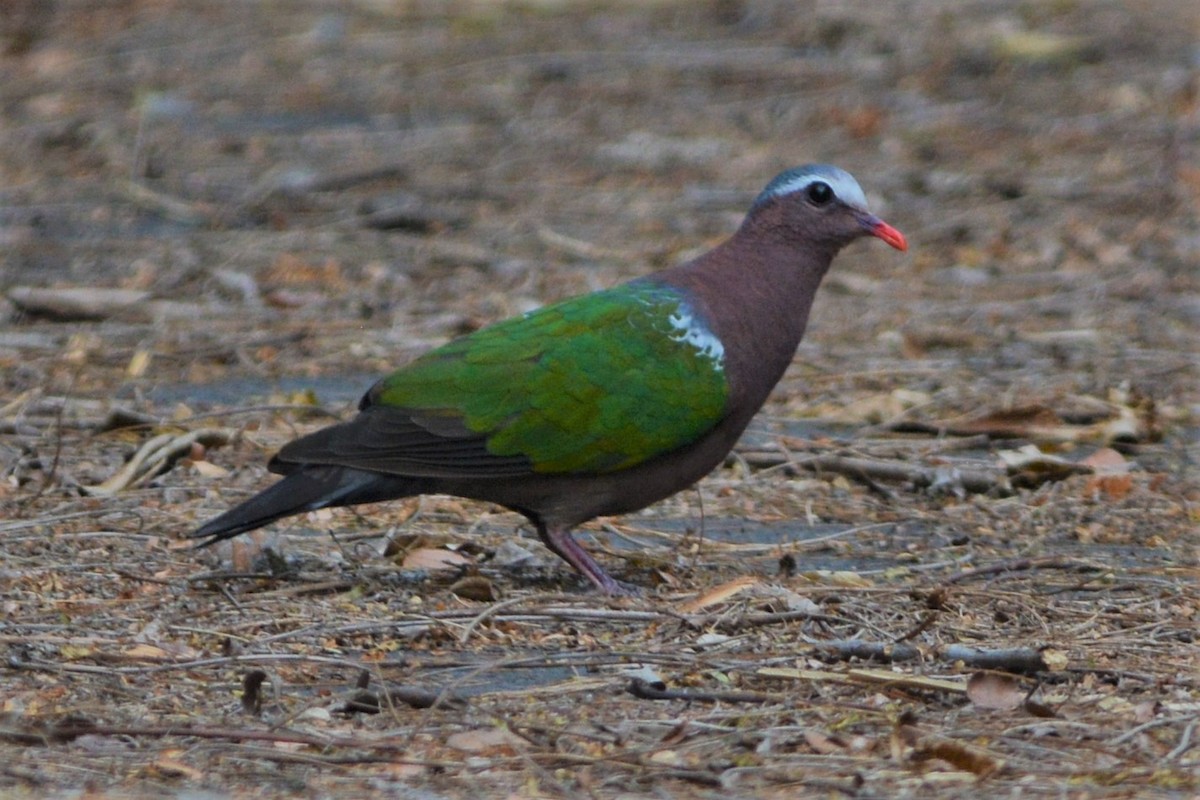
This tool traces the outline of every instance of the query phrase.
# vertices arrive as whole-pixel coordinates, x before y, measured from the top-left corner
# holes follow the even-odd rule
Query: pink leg
[[[614,596],[635,594],[632,590],[614,579],[603,569],[585,549],[574,540],[567,529],[550,529],[540,524],[537,527],[539,537],[547,547],[594,583],[604,594]]]

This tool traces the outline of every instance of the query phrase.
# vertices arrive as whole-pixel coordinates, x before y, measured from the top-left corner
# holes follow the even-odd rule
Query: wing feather
[[[492,326],[438,348],[380,381],[364,396],[359,417],[299,439],[282,449],[273,464],[282,469],[294,463],[332,463],[399,475],[471,479],[543,474],[603,472],[626,468],[694,442],[723,419],[728,392],[720,356],[700,348],[677,330],[680,317],[695,321],[697,314],[676,291],[642,280],[570,300]]]

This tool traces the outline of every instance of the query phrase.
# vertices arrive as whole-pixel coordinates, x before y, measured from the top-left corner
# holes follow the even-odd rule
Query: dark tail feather
[[[299,469],[250,499],[213,519],[197,530],[189,534],[187,538],[205,538],[197,547],[205,547],[260,527],[284,517],[331,506],[342,506],[396,499],[420,493],[416,482],[410,479],[336,466],[308,466]]]

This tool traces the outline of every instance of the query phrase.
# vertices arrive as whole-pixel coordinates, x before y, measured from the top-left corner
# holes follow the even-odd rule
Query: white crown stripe
[[[828,165],[812,165],[791,170],[779,176],[766,187],[755,202],[755,206],[772,198],[779,197],[803,190],[816,181],[823,181],[832,188],[835,194],[842,202],[865,211],[867,207],[867,202],[864,192],[852,175],[842,169]]]

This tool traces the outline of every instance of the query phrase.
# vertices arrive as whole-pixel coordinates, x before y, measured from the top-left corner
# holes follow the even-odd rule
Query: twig
[[[907,644],[890,642],[874,642],[857,639],[847,640],[834,640],[816,643],[817,649],[826,655],[832,655],[841,660],[856,659],[894,663],[921,659],[921,651],[915,646]]]
[[[676,690],[636,677],[631,679],[626,689],[628,693],[640,699],[657,700],[684,700],[692,702],[705,702],[756,703],[779,702],[785,699],[782,695],[757,692],[731,692],[696,690]]]
[[[809,620],[834,624],[855,624],[854,620],[842,617],[811,612],[803,610],[794,611],[753,613],[730,619],[723,620],[717,623],[717,628],[724,632],[736,632],[746,628],[758,627],[800,620]],[[701,626],[702,616],[693,621],[697,626]]]
[[[342,419],[342,414],[318,405],[298,404],[267,404],[220,410],[196,414],[172,421],[173,424],[182,425],[209,419],[260,413],[277,413],[291,411],[302,412],[307,415]]]
[[[505,609],[531,602],[561,602],[574,599],[560,593],[555,594],[537,595],[530,597],[519,597],[493,604],[475,616],[462,631],[459,637],[460,644],[466,644],[475,630],[484,622]]]
[[[337,578],[328,580],[318,580],[255,593],[256,598],[289,597],[336,592],[353,589],[359,582],[355,580],[346,578]],[[288,581],[296,581],[305,580],[302,576],[294,575],[287,575]],[[274,575],[270,578],[278,579],[284,576]]]
[[[201,444],[206,447],[214,447],[228,443],[234,434],[228,429],[204,428],[181,434],[161,434],[145,442],[132,459],[114,475],[99,485],[81,487],[85,493],[95,496],[113,496],[128,487],[146,481],[166,470],[176,460],[189,453],[195,444]]]
[[[718,787],[722,785],[719,775],[698,770],[691,770],[676,768],[665,768],[653,763],[641,763],[632,755],[621,757],[616,756],[596,757],[573,753],[546,752],[548,753],[530,753],[529,757],[541,760],[549,760],[555,763],[563,763],[575,766],[591,766],[620,767],[633,770],[653,770],[657,777],[678,779]]]
[[[338,710],[344,713],[361,713],[378,714],[384,708],[391,710],[401,703],[415,709],[428,709],[436,707],[465,707],[468,702],[465,697],[451,692],[447,689],[428,689],[424,687],[409,685],[385,686],[378,691],[359,690]]]
[[[1038,558],[1024,558],[999,562],[988,566],[968,569],[947,578],[942,582],[950,584],[957,583],[988,575],[1037,569],[1055,569],[1085,571],[1102,571],[1106,568],[1096,564],[1073,558],[1058,556],[1049,556]]]
[[[211,222],[215,216],[210,209],[154,190],[131,180],[114,183],[115,189],[136,207],[149,212],[158,214],[171,221],[186,225],[205,225]]]
[[[140,518],[139,511],[127,509],[98,508],[90,510],[46,516],[38,516],[27,520],[13,521],[0,524],[0,533],[6,533],[25,528],[50,526],[55,528],[62,527],[60,523],[75,519],[87,517],[101,517],[110,515],[132,516]],[[60,531],[56,531],[56,536],[79,535]],[[131,534],[122,533],[114,535],[127,536]]]
[[[874,479],[908,483],[918,488],[925,488],[935,485],[939,480],[938,470],[905,462],[836,455],[823,455],[794,460],[789,460],[785,454],[771,450],[738,451],[739,457],[752,466],[760,469],[783,466],[794,470],[800,468],[819,473],[828,472],[864,481],[870,486],[870,481]],[[990,471],[956,468],[956,481],[968,492],[983,494],[994,492],[1003,495],[1010,494],[1012,490],[1006,475],[1002,470]]]
[[[261,759],[278,763],[335,766],[350,766],[366,764],[389,764],[400,763],[444,769],[451,768],[461,768],[461,763],[422,761],[415,759],[399,760],[389,754],[371,755],[360,754],[340,755],[330,755],[318,753],[299,753],[275,748],[250,745],[245,745],[237,750],[238,759]]]
[[[63,447],[63,419],[65,408],[65,404],[58,408],[55,418],[54,431],[54,450],[50,466],[43,474],[43,479],[38,489],[30,499],[30,503],[36,502],[49,488],[55,479],[61,459]],[[78,376],[77,372],[72,378],[72,386],[74,386]]]
[[[44,777],[36,772],[19,768],[13,765],[10,764],[0,767],[0,774],[26,783],[35,786],[44,786],[48,781]]]
[[[1045,661],[1041,652],[1032,648],[1016,648],[993,650],[985,650],[953,644],[937,648],[925,653],[916,646],[899,642],[872,641],[860,639],[819,641],[814,645],[823,655],[834,656],[840,660],[848,660],[853,658],[894,663],[929,658],[944,662],[961,662],[966,666],[979,669],[989,669],[1020,673],[1031,673],[1048,671],[1050,667]]]
[[[400,163],[384,164],[369,168],[338,173],[334,172],[315,176],[303,186],[288,186],[290,191],[302,190],[312,192],[330,192],[343,191],[367,183],[404,180],[408,177],[408,168]]]
[[[930,612],[925,614],[919,622],[908,631],[895,638],[894,642],[905,642],[914,638],[927,630],[936,623],[938,616],[936,612]]]
[[[324,750],[334,747],[381,751],[391,753],[405,753],[412,746],[407,736],[398,741],[377,741],[354,737],[320,736],[289,731],[197,726],[156,726],[102,725],[77,717],[70,717],[41,731],[0,730],[0,738],[23,744],[46,744],[69,741],[84,735],[119,737],[183,737],[230,740],[240,742],[251,741],[305,745]],[[409,758],[397,754],[387,759],[393,763],[402,763],[443,768],[458,768],[462,764]]]
[[[114,574],[128,580],[167,586],[177,587],[179,583],[177,579],[162,579],[149,576],[138,575],[123,569],[114,569]]]
[[[1166,717],[1150,720],[1131,729],[1107,741],[1108,746],[1115,746],[1130,741],[1146,731],[1156,728],[1171,725],[1190,720],[1193,727],[1198,718],[1193,715],[1182,715],[1184,716]]]
[[[120,667],[51,662],[10,656],[5,663],[10,668],[56,673],[107,674],[150,674],[162,672],[195,669],[201,667],[239,665],[259,663],[314,663],[325,664],[358,670],[362,669],[362,664],[346,659],[300,654],[279,653],[275,654],[243,654],[165,663],[154,663],[146,666]]]
[[[937,656],[944,661],[956,662],[961,661],[967,666],[982,669],[999,670],[1020,673],[1031,673],[1047,671],[1050,667],[1045,661],[1041,651],[1031,648],[1017,648],[994,650],[985,650],[954,644],[939,648]]]
[[[1185,729],[1181,737],[1179,744],[1168,753],[1164,758],[1165,761],[1172,761],[1182,756],[1192,745],[1192,737],[1200,721],[1200,716],[1192,719]]]

